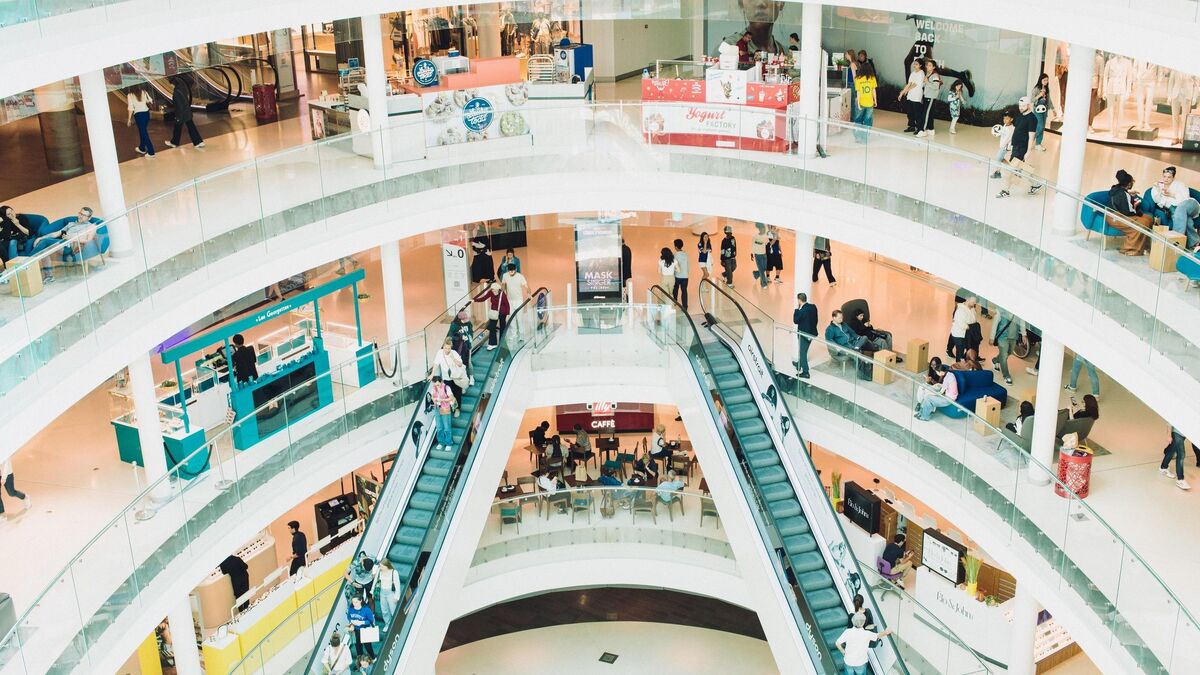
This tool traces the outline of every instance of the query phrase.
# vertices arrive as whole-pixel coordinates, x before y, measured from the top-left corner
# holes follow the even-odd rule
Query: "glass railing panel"
[[[141,252],[148,270],[148,283],[155,306],[162,308],[171,307],[190,297],[195,290],[177,282],[199,270],[203,273],[197,280],[207,279],[203,247],[204,239],[201,223],[197,190],[193,182],[138,205],[140,230]]]
[[[325,217],[321,168],[318,145],[309,144],[256,159],[258,186],[263,223],[262,236],[267,240],[267,250],[273,254],[291,249],[300,245],[287,235],[297,229],[320,221]]]
[[[1121,566],[1120,585],[1115,601],[1116,613],[1109,617],[1109,627],[1113,632],[1114,644],[1124,645],[1141,667],[1149,672],[1167,672],[1157,665],[1169,663],[1175,643],[1175,630],[1181,619],[1180,604],[1171,596],[1162,580],[1137,557],[1127,555],[1118,561]],[[1140,654],[1142,648],[1148,648],[1150,653]]]
[[[373,219],[386,215],[387,201],[384,164],[375,160],[375,153],[380,152],[381,132],[368,130],[326,138],[317,145],[320,170],[320,177],[325,204],[324,208],[331,232],[342,232],[360,228],[364,219]]]
[[[254,251],[265,256],[266,250],[262,225],[263,211],[257,164],[251,161],[205,177],[196,182],[196,197],[203,235],[203,258],[213,278],[221,278],[225,272],[240,271],[242,266],[229,264],[228,260],[235,252]]]
[[[944,230],[946,220],[953,218],[983,223],[987,201],[992,198],[992,190],[996,182],[990,178],[993,170],[992,164],[987,158],[967,153],[935,143],[929,143],[927,167],[923,174],[924,182],[923,201],[927,203],[926,223]],[[954,176],[956,186],[949,190],[944,181],[946,176]]]

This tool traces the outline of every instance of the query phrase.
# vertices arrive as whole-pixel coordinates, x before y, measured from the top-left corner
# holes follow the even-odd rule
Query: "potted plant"
[[[962,558],[966,580],[966,593],[973,598],[977,596],[977,587],[978,577],[983,561],[979,558],[968,554]]]
[[[831,473],[831,480],[830,495],[831,501],[836,511],[841,512],[842,510],[841,477],[841,473],[836,471]]]

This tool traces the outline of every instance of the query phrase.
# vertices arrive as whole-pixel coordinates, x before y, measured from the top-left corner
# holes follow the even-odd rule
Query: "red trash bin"
[[[1090,488],[1090,476],[1092,465],[1093,455],[1089,453],[1081,456],[1068,453],[1060,453],[1058,474],[1059,482],[1055,486],[1055,493],[1062,497],[1069,497],[1064,486],[1080,498],[1087,498]]]
[[[275,89],[274,85],[264,84],[254,84],[252,88],[256,121],[260,123],[274,122],[278,120],[278,114]]]

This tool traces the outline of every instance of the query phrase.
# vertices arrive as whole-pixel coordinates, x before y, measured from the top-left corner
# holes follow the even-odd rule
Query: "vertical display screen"
[[[575,223],[577,281],[577,297],[581,300],[604,299],[619,299],[621,295],[621,254],[620,221],[613,219],[577,219]]]

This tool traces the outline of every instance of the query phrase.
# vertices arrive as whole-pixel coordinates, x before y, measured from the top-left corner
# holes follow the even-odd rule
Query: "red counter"
[[[565,434],[573,430],[575,423],[592,433],[606,433],[647,432],[652,431],[654,424],[654,405],[646,403],[635,403],[617,402],[611,411],[595,411],[588,409],[592,404],[583,403],[555,406],[555,424],[559,434]]]
[[[643,132],[649,143],[784,152],[790,146],[786,121],[786,111],[789,104],[798,101],[799,83],[777,84],[750,82],[731,96],[724,96],[732,102],[713,103],[721,98],[708,91],[708,87],[722,87],[719,81],[679,80],[648,78],[642,81]]]

